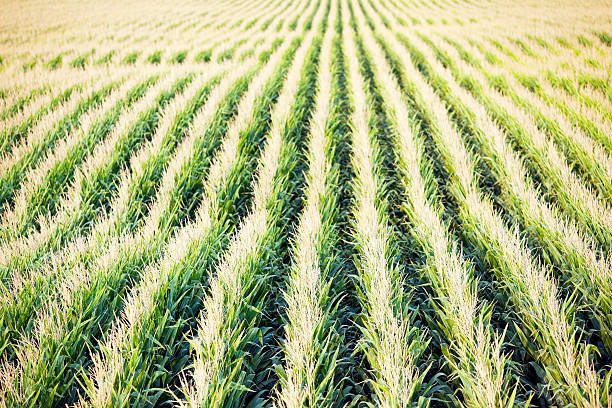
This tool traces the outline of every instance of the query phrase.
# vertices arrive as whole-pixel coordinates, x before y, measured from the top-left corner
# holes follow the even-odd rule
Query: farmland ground
[[[0,407],[487,407],[545,407],[612,408],[612,6],[608,0],[567,1],[435,0],[244,0],[153,2],[11,0],[2,5],[0,24]]]

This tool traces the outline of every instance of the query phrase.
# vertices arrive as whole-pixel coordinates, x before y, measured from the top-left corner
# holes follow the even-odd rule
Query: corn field
[[[547,407],[612,408],[612,3],[608,0],[295,0],[60,1],[6,0],[1,7],[0,32],[0,407],[141,407],[352,408],[455,407],[478,408]]]

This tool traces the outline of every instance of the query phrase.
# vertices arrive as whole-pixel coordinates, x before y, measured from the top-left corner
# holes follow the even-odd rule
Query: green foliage
[[[57,56],[50,60],[45,63],[45,68],[49,70],[54,70],[60,68],[62,65],[62,54],[58,54]]]
[[[156,306],[149,315],[143,317],[131,335],[136,339],[141,339],[124,345],[130,348],[134,358],[122,368],[121,377],[131,384],[129,391],[123,387],[126,383],[117,384],[112,394],[112,401],[129,401],[133,404],[162,397],[167,398],[149,387],[171,382],[184,367],[186,363],[185,359],[176,360],[171,357],[177,353],[184,353],[186,349],[184,343],[180,340],[180,335],[185,333],[197,311],[203,287],[200,283],[205,279],[208,269],[216,262],[218,254],[228,243],[230,228],[239,220],[234,217],[244,204],[245,197],[240,197],[237,193],[245,190],[256,162],[256,153],[261,145],[262,139],[270,124],[267,112],[270,101],[274,101],[279,92],[285,70],[295,50],[296,43],[285,57],[282,63],[258,100],[253,112],[253,121],[242,133],[237,161],[223,186],[219,186],[219,210],[214,215],[213,225],[202,238],[194,242],[185,256],[168,270],[167,281],[156,295]],[[232,110],[228,112],[225,104],[220,109],[207,137],[221,138],[226,123],[216,121],[225,116],[224,122],[230,119]],[[237,84],[226,103],[236,104],[245,88],[251,73]],[[208,163],[212,160],[211,151],[203,150],[189,162],[191,166],[199,166]],[[154,344],[160,341],[173,346],[160,355]],[[206,168],[200,170],[196,167],[189,170],[194,177]],[[202,139],[203,144],[210,143],[211,139]],[[190,176],[186,173],[184,177],[189,180]],[[223,125],[216,129],[214,125]],[[149,371],[154,367],[158,367],[153,371]]]
[[[585,47],[592,47],[594,44],[592,40],[583,35],[578,35],[576,38],[579,44],[580,44]]]
[[[95,62],[95,65],[103,65],[108,64],[112,61],[112,57],[114,56],[116,52],[115,51],[111,51],[104,55]]]
[[[139,51],[136,51],[129,53],[121,60],[121,64],[124,65],[130,65],[135,64],[140,54],[140,52]]]
[[[0,202],[4,203],[13,199],[15,192],[25,177],[27,170],[34,166],[43,155],[50,149],[52,149],[57,140],[67,136],[73,127],[78,127],[80,117],[89,110],[98,104],[114,89],[119,85],[117,82],[112,82],[103,87],[99,90],[95,91],[81,99],[76,106],[74,111],[70,112],[56,123],[46,136],[33,145],[15,162],[11,168],[0,177]],[[3,239],[7,238],[3,233]]]
[[[20,123],[10,128],[6,128],[0,131],[0,153],[6,153],[23,138],[36,122],[38,120],[50,111],[59,105],[69,100],[73,93],[80,90],[83,86],[79,85],[69,87],[52,98],[49,103],[40,107],[39,109],[32,113]],[[32,99],[37,96],[37,91],[28,97],[23,99],[15,107],[17,110],[19,105],[23,106]]]
[[[158,50],[154,52],[147,57],[147,62],[154,64],[158,64],[161,62],[162,52],[161,50]]]
[[[194,59],[195,62],[210,62],[212,55],[212,49],[207,50],[200,51],[198,54],[197,53]]]
[[[88,55],[84,54],[76,57],[70,62],[70,66],[73,68],[85,68],[88,59]]]
[[[183,50],[177,52],[169,58],[169,63],[178,64],[182,64],[185,60],[187,56],[188,52],[188,50]]]
[[[281,406],[278,393],[291,384],[289,331],[295,324],[288,306],[317,302],[308,351],[311,365],[298,367],[304,378],[313,373],[313,383],[301,385],[300,407],[369,408],[394,398],[394,408],[440,407],[609,406],[612,402],[612,284],[608,283],[612,232],[609,217],[612,189],[610,177],[612,88],[606,59],[612,36],[598,20],[570,37],[558,33],[553,15],[540,16],[542,28],[507,34],[504,16],[489,24],[484,3],[467,0],[319,0],[285,1],[235,2],[229,10],[221,4],[193,12],[191,3],[158,19],[109,21],[99,27],[114,31],[81,36],[62,21],[44,29],[29,22],[18,35],[4,32],[0,72],[7,75],[0,90],[0,156],[6,161],[0,179],[0,243],[7,251],[0,263],[0,406],[52,408],[86,401],[85,406],[140,407],[180,406],[195,384],[194,361],[209,361],[213,375],[192,406],[251,408]],[[381,376],[385,342],[373,316],[376,276],[367,273],[370,250],[380,255],[390,279],[389,320],[401,324],[403,343],[398,346],[415,368],[402,402]],[[318,201],[321,225],[313,238],[317,287],[307,298],[291,299],[301,271],[299,238],[312,169],[307,146],[326,156],[325,187]],[[272,134],[283,142],[263,202],[267,217],[246,257],[226,258],[259,196],[257,185],[264,151]],[[223,306],[218,344],[198,348],[198,320],[206,319],[211,300]],[[357,168],[353,119],[366,112],[371,167]],[[300,66],[298,88],[286,118],[272,119],[291,66]],[[475,379],[491,366],[502,385],[494,403],[486,402]],[[349,63],[361,74],[367,106],[355,113],[350,94],[356,90],[347,78]],[[235,261],[236,288],[210,286],[224,262]],[[180,106],[167,107],[203,72],[216,71],[221,64],[229,70],[188,91]],[[439,259],[452,259],[461,266],[464,282],[450,282]],[[333,35],[330,72],[319,72],[324,35]],[[240,127],[236,155],[222,158],[228,131]],[[329,101],[327,121],[311,123],[316,98]],[[237,109],[244,100],[252,101],[249,119],[236,123]],[[380,243],[360,229],[360,222],[378,225]],[[325,144],[309,147],[309,132],[324,131]],[[216,102],[203,123],[194,123],[213,94]],[[360,214],[357,205],[364,198],[375,204],[374,214]],[[345,37],[355,38],[356,59],[346,58]],[[320,93],[319,75],[330,75],[331,94]],[[401,157],[408,135],[415,145],[416,157]],[[446,135],[459,138],[461,158],[448,148]],[[476,304],[469,317],[450,297]],[[92,367],[117,376],[100,385]],[[213,165],[221,157],[228,177],[216,178]],[[94,403],[87,398],[104,389],[110,398]],[[468,327],[477,328],[484,338],[472,343]],[[219,85],[230,72],[234,82],[218,94]],[[568,354],[589,363],[564,366]],[[279,61],[263,79],[257,76],[272,61]],[[122,355],[116,366],[96,360]],[[260,91],[254,101],[244,97],[255,85]],[[96,109],[87,133],[79,128]],[[304,59],[294,60],[299,47],[308,47]],[[130,310],[141,297],[152,303]],[[415,177],[424,191],[411,190]]]
[[[34,57],[28,61],[23,63],[22,66],[23,71],[26,72],[33,69],[36,65],[38,60],[38,57],[36,56]]]
[[[594,33],[600,40],[603,44],[609,47],[612,46],[612,34],[602,31],[595,31]]]

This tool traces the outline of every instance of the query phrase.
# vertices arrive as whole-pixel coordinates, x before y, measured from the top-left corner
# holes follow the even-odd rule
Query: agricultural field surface
[[[129,407],[330,408],[502,408],[529,407],[612,408],[612,0],[536,0],[3,0],[0,6],[0,408],[125,408]]]

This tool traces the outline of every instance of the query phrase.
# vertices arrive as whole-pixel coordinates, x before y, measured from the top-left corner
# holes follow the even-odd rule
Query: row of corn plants
[[[546,200],[552,202],[559,207],[566,217],[572,218],[581,228],[590,233],[603,250],[608,250],[612,244],[612,227],[609,207],[578,179],[552,142],[538,129],[536,124],[529,114],[513,103],[511,99],[503,94],[503,89],[495,77],[487,77],[486,65],[482,64],[484,69],[472,72],[472,78],[457,78],[464,88],[468,89],[487,110],[489,114],[509,136],[513,147],[525,158],[530,176],[534,178],[541,188]],[[426,70],[425,58],[416,51],[415,55]],[[407,46],[410,41],[403,41]],[[403,40],[407,40],[404,35]]]
[[[578,126],[588,135],[603,146],[610,155],[612,151],[612,139],[606,129],[611,127],[607,125],[612,119],[612,112],[607,111],[604,104],[595,98],[593,93],[582,89],[577,81],[564,75],[564,73],[549,70],[536,76],[532,76],[532,89],[549,104],[553,104],[567,116],[574,126]],[[447,36],[443,36],[444,40],[455,48],[460,54],[461,59],[481,69],[480,61],[470,54],[456,41]],[[518,71],[527,76],[526,69],[513,65],[512,69]]]
[[[533,244],[544,256],[545,262],[555,267],[558,274],[570,287],[579,289],[583,297],[583,304],[598,318],[601,334],[609,351],[612,344],[608,317],[612,310],[612,272],[610,261],[605,255],[595,250],[595,246],[591,239],[583,234],[579,227],[569,220],[564,219],[555,206],[548,204],[540,198],[534,185],[528,181],[527,171],[517,155],[509,146],[503,133],[488,116],[485,108],[454,80],[451,73],[436,64],[433,53],[427,53],[426,48],[421,47],[431,64],[448,87],[446,92],[452,92],[454,98],[462,102],[462,106],[456,109],[471,113],[466,116],[472,134],[478,142],[482,156],[490,159],[491,165],[500,193],[497,198],[512,217],[519,222]],[[471,71],[467,64],[456,63],[463,68],[463,73]]]
[[[608,120],[612,119],[612,111],[610,111],[610,101],[604,96],[596,90],[588,86],[578,77],[574,76],[570,73],[564,71],[558,72],[551,70],[547,70],[544,75],[547,81],[554,90],[559,90],[564,91],[571,97],[575,98],[578,102],[592,110],[596,110],[598,114]]]
[[[481,52],[489,53],[498,63],[499,69],[504,68],[510,71],[509,73],[521,82],[524,86],[532,91],[542,91],[535,88],[539,85],[532,75],[540,76],[555,87],[565,89],[575,98],[574,102],[578,101],[591,108],[596,107],[602,108],[610,104],[602,94],[605,90],[605,82],[597,71],[593,71],[591,67],[587,67],[581,72],[576,66],[570,67],[567,62],[576,62],[566,53],[556,53],[550,47],[544,50],[544,55],[537,55],[536,59],[539,63],[536,71],[508,57],[496,49],[492,49],[474,39],[469,40],[478,45]],[[559,106],[563,105],[562,101],[551,98],[547,103],[552,103]],[[602,112],[609,117],[610,112]],[[542,66],[542,61],[547,64]],[[554,67],[559,64],[559,68]]]
[[[332,94],[331,55],[334,30],[327,29],[323,38],[317,80],[318,87],[314,111],[310,124],[310,134],[307,160],[309,167],[307,178],[308,184],[305,194],[305,203],[292,248],[292,262],[283,296],[286,307],[286,315],[283,320],[284,331],[283,342],[283,365],[276,370],[279,377],[274,403],[279,407],[303,407],[327,405],[339,402],[340,391],[338,365],[340,350],[341,336],[336,325],[339,303],[338,295],[333,293],[332,282],[334,272],[338,270],[338,260],[334,258],[333,247],[338,244],[336,220],[338,196],[336,188],[339,175],[332,148],[334,127],[338,118],[333,116],[336,108],[330,106]],[[329,14],[339,19],[338,2],[333,0]]]
[[[579,55],[584,55],[584,59],[572,58],[577,55],[575,51],[565,47],[560,50],[554,50],[551,48],[545,48],[538,53],[534,52],[528,47],[526,43],[519,39],[508,39],[509,43],[504,44],[500,41],[489,41],[483,44],[483,50],[490,50],[491,54],[499,61],[499,65],[505,65],[508,58],[512,60],[509,65],[513,66],[520,61],[516,53],[523,54],[522,57],[531,62],[537,61],[542,68],[549,68],[559,66],[564,70],[571,72],[583,83],[592,87],[600,93],[607,94],[609,86],[607,81],[598,70],[594,70],[593,63],[597,68],[601,68],[601,64],[598,60],[605,54],[600,48],[585,45],[585,49],[579,51]],[[587,38],[583,36],[578,36],[578,40]],[[500,59],[500,53],[504,54]],[[495,50],[490,49],[494,46]],[[479,40],[473,40],[475,43]]]
[[[143,96],[148,88],[157,81],[157,75],[143,80],[129,80],[116,91],[112,93],[110,98],[83,117],[79,128],[72,131],[69,137],[59,142],[55,148],[34,168],[25,177],[26,182],[15,196],[13,211],[6,211],[3,215],[4,226],[11,232],[4,232],[5,239],[26,234],[32,228],[36,228],[36,221],[43,214],[47,216],[54,214],[60,197],[74,177],[76,167],[80,165],[88,153],[109,134],[119,119],[122,112]]]
[[[248,403],[262,405],[265,391],[265,376],[269,368],[265,344],[270,329],[261,324],[272,297],[266,288],[278,275],[278,259],[282,259],[287,244],[289,231],[297,210],[293,196],[296,190],[296,176],[302,171],[299,156],[303,149],[303,137],[312,107],[317,76],[316,68],[321,46],[320,32],[325,29],[329,8],[329,2],[319,12],[310,25],[317,24],[319,28],[306,33],[305,44],[296,57],[298,63],[287,73],[287,84],[271,117],[272,125],[254,182],[251,207],[209,278],[209,289],[203,300],[202,311],[198,319],[197,334],[191,341],[193,352],[193,369],[183,383],[184,400],[181,405],[196,407],[213,406],[241,406]]]
[[[84,359],[87,354],[86,344],[98,338],[110,324],[115,313],[122,305],[122,295],[139,269],[145,268],[158,257],[174,229],[190,212],[201,184],[201,172],[205,172],[212,160],[211,153],[219,148],[220,139],[228,126],[228,122],[236,113],[236,106],[258,68],[253,68],[244,73],[247,66],[228,75],[215,90],[196,118],[187,138],[170,164],[149,216],[136,236],[125,236],[120,240],[108,235],[115,233],[121,219],[111,216],[99,223],[82,256],[62,266],[66,273],[81,272],[63,277],[62,285],[68,287],[61,297],[51,300],[34,325],[37,329],[35,335],[19,353],[18,380],[27,384],[32,389],[52,389],[51,384],[55,384],[61,390],[67,390],[73,387],[75,370],[67,363],[74,361],[86,365]],[[27,393],[16,394],[22,401]],[[77,242],[75,251],[84,244]],[[13,401],[19,401],[15,395]]]
[[[238,30],[239,24],[231,25],[230,30],[221,31],[217,36],[214,32],[208,32],[209,40],[216,40],[212,47],[198,53],[194,58],[195,62],[208,62],[212,60],[219,62],[233,59],[235,55],[241,55],[240,59],[242,60],[242,55],[249,55],[253,49],[258,45],[258,42],[268,38],[271,30],[268,26],[266,29],[259,30],[253,25],[247,30]],[[307,1],[290,9],[287,4],[283,14],[278,13],[270,18],[270,21],[278,19],[288,13],[295,15],[305,11],[307,7],[311,6],[311,2]],[[146,59],[149,60],[161,61],[161,51],[157,50]],[[258,10],[252,21],[257,21],[263,16],[268,14],[270,10]],[[259,35],[258,31],[266,31],[268,35]],[[243,52],[240,51],[250,44],[254,44]],[[244,9],[239,12],[244,14]],[[224,44],[230,44],[227,48]]]
[[[127,299],[123,314],[128,319],[115,325],[102,348],[101,359],[95,359],[91,374],[86,379],[89,401],[83,403],[95,406],[114,406],[117,400],[136,405],[170,396],[156,394],[155,384],[169,384],[185,362],[185,358],[176,360],[172,357],[181,352],[180,333],[187,329],[187,316],[196,314],[197,304],[202,288],[199,283],[206,268],[211,266],[215,259],[214,250],[221,250],[231,225],[230,220],[241,203],[236,193],[247,183],[260,140],[267,130],[269,117],[266,113],[270,102],[275,101],[288,65],[292,61],[298,42],[294,41],[285,53],[270,79],[264,83],[266,76],[258,80],[264,88],[262,96],[252,93],[241,105],[237,119],[229,129],[228,137],[210,170],[203,187],[204,195],[199,207],[209,209],[213,206],[218,208],[219,223],[210,218],[208,228],[201,222],[202,214],[198,215],[194,223],[184,228],[169,245],[166,256],[159,264],[146,270],[141,280],[141,285],[135,288]],[[130,360],[117,362],[114,366],[105,363],[124,348],[130,349],[134,357]],[[169,345],[168,349],[157,349],[151,342],[156,340]],[[197,230],[200,239],[185,240],[187,236],[193,237]],[[129,387],[137,387],[138,393],[130,393]],[[178,263],[173,265],[173,258],[178,257]],[[155,371],[147,372],[154,366],[159,368]],[[110,380],[111,388],[104,386]],[[175,341],[162,342],[165,338]],[[250,124],[247,118],[253,118]]]
[[[182,91],[195,77],[191,73],[177,79],[173,73],[174,83],[171,87],[167,80],[164,84],[168,87],[160,89],[158,85],[153,88],[159,95],[150,93],[126,112],[122,116],[110,135],[89,154],[64,198],[60,202],[58,212],[55,216],[48,219],[43,216],[38,220],[39,230],[4,243],[4,247],[8,246],[12,249],[4,254],[3,265],[20,258],[17,250],[21,250],[21,258],[27,258],[28,252],[34,252],[34,258],[41,256],[41,250],[57,248],[65,240],[64,235],[76,233],[75,229],[84,223],[91,214],[83,210],[77,211],[79,207],[90,207],[90,212],[105,207],[120,176],[119,172],[127,163],[132,151],[151,138],[160,119],[159,114],[164,107],[177,93]],[[62,220],[63,226],[58,225],[58,220]],[[74,217],[72,221],[66,221],[70,217]]]
[[[47,84],[34,84],[26,88],[16,86],[15,88],[1,91],[2,97],[0,100],[0,118],[3,122],[17,114],[27,109],[26,106],[41,97],[52,91],[52,87]]]
[[[471,407],[510,407],[514,405],[516,388],[512,387],[506,372],[507,358],[501,352],[502,339],[491,330],[490,321],[491,306],[484,303],[479,304],[477,292],[477,282],[471,266],[464,261],[455,244],[449,239],[451,235],[437,208],[429,203],[435,193],[433,176],[430,172],[420,173],[423,167],[421,143],[415,133],[417,128],[408,109],[407,104],[383,52],[370,35],[363,36],[377,67],[379,87],[385,95],[386,108],[392,119],[399,159],[399,168],[406,192],[405,210],[410,222],[411,232],[425,254],[427,260],[421,271],[431,284],[434,291],[436,307],[441,328],[448,339],[448,345],[444,352],[453,376],[459,385],[463,396],[462,404]],[[360,20],[360,26],[367,27]]]
[[[196,112],[205,102],[212,88],[217,84],[220,79],[218,75],[212,75],[212,79],[208,76],[203,76],[196,78],[180,97],[170,102],[161,119],[155,134],[149,143],[134,155],[130,164],[131,171],[124,174],[119,183],[118,199],[113,201],[112,208],[114,223],[110,228],[119,235],[131,232],[146,213],[152,196],[160,181],[165,165],[188,127]],[[28,299],[30,308],[34,310],[37,304],[36,300],[46,298],[50,293],[55,275],[39,274],[32,270],[29,275],[30,279],[21,282],[17,296],[24,300]],[[15,305],[12,301],[10,306]],[[18,315],[23,318],[24,314]]]
[[[568,164],[581,176],[591,189],[598,192],[603,200],[609,204],[612,198],[612,161],[600,144],[593,141],[579,128],[573,125],[557,107],[546,103],[546,95],[538,95],[538,85],[533,77],[522,75],[516,72],[512,76],[504,73],[504,69],[489,69],[491,75],[497,75],[500,81],[503,81],[503,88],[506,95],[510,96],[514,103],[523,108],[532,115],[539,129],[551,138],[559,148]]]
[[[609,126],[610,115],[602,114],[597,107],[597,102],[591,99],[590,104],[584,102],[585,98],[580,94],[568,95],[565,91],[558,92],[541,77],[516,72],[515,75],[523,85],[528,85],[528,89],[533,92],[549,106],[554,107],[563,115],[571,126],[578,128],[580,132],[578,135],[586,144],[585,150],[592,150],[595,157],[602,157],[606,154],[609,156],[612,152],[612,140],[607,129]],[[564,132],[570,136],[573,134],[568,127],[567,123],[563,122]],[[558,113],[552,112],[553,117],[558,116]],[[587,135],[591,140],[583,138]],[[599,144],[604,152],[600,152]],[[603,121],[607,119],[607,124]]]
[[[212,91],[218,84],[225,74],[227,67],[220,67],[216,70],[212,69],[205,75],[198,76],[183,93],[180,98],[176,98],[168,104],[161,117],[159,125],[151,140],[130,157],[130,171],[122,174],[118,189],[118,198],[113,202],[111,210],[115,223],[111,227],[117,235],[129,234],[137,228],[148,211],[152,200],[161,181],[163,174],[177,147],[181,143],[198,111],[205,105]]]
[[[533,246],[544,252],[546,261],[556,267],[562,278],[568,280],[571,286],[580,283],[579,287],[584,293],[584,303],[598,318],[604,340],[608,342],[607,316],[609,308],[610,287],[609,283],[610,269],[609,260],[592,248],[593,244],[588,237],[584,236],[576,225],[565,221],[554,207],[538,200],[538,194],[533,186],[526,183],[526,170],[522,168],[522,164],[505,143],[503,135],[487,116],[483,109],[465,90],[458,88],[447,72],[439,67],[436,73],[428,72],[434,85],[454,111],[455,117],[460,119],[480,146],[482,154],[494,163],[490,168],[495,175],[500,196],[494,197],[515,219],[521,222],[523,227],[533,242]],[[429,65],[436,65],[434,56],[426,51],[426,47],[421,44],[420,52],[425,54],[418,62],[423,65],[429,60]],[[442,61],[456,70],[453,60],[445,56]],[[411,38],[412,43],[419,43],[419,38]],[[462,94],[460,99],[452,95],[458,93]],[[465,76],[458,75],[462,80],[466,80]],[[438,49],[438,57],[442,55]]]
[[[36,123],[59,106],[69,100],[73,93],[82,89],[83,84],[72,85],[57,94],[49,93],[43,93],[39,95],[32,95],[27,104],[26,101],[20,101],[20,105],[24,105],[19,109],[11,107],[7,111],[15,111],[15,113],[9,117],[7,112],[2,119],[2,129],[0,132],[0,152],[5,155],[14,145],[18,144],[21,140]]]
[[[119,80],[114,79],[99,89],[95,86],[91,86],[79,93],[73,94],[69,100],[53,111],[51,115],[38,122],[36,126],[30,129],[27,135],[10,152],[4,155],[1,168],[2,174],[0,181],[0,203],[12,202],[17,188],[19,187],[28,170],[34,166],[48,150],[54,147],[55,143],[65,137],[75,128],[79,126],[81,117],[88,111],[102,102],[119,84]]]
[[[611,211],[610,207],[597,198],[595,194],[580,182],[556,149],[537,128],[535,122],[523,111],[511,102],[503,93],[503,80],[499,81],[495,77],[487,76],[486,65],[481,63],[482,68],[472,71],[471,77],[459,78],[463,87],[467,89],[486,107],[489,113],[512,138],[514,146],[525,155],[531,174],[544,189],[546,199],[553,202],[568,216],[572,218],[586,231],[591,233],[604,251],[609,250],[611,243]]]
[[[41,279],[36,273],[41,266],[53,259],[53,252],[58,250],[68,241],[81,235],[77,229],[90,228],[91,219],[100,213],[100,207],[111,199],[120,176],[118,172],[126,163],[133,150],[149,138],[159,122],[158,111],[192,80],[192,74],[178,78],[172,76],[152,87],[146,96],[124,114],[105,142],[97,147],[92,155],[88,157],[70,189],[67,198],[63,200],[57,215],[41,224],[41,231],[13,241],[5,245],[2,273],[3,287],[3,299],[7,304],[20,294],[25,283]],[[17,334],[10,326],[2,324],[2,350],[5,350],[9,338]]]
[[[93,57],[95,50],[93,50],[77,56],[69,65],[70,67],[83,69],[88,61],[91,59],[93,65],[98,65],[111,63],[114,56],[118,54],[117,50],[113,50],[109,51],[96,61]],[[180,50],[167,57],[167,64],[180,64],[186,62],[189,50]],[[119,62],[124,65],[135,65],[142,52],[138,51],[130,51],[121,58]],[[158,50],[148,55],[144,61],[153,64],[160,64],[162,61],[162,51]],[[211,30],[208,37],[213,38],[223,35],[230,39],[232,35],[240,34],[240,31],[234,30],[230,32],[224,30],[217,32]],[[259,16],[264,15],[270,10],[258,10]],[[51,61],[56,61],[61,65],[61,58],[55,58]],[[197,62],[202,62],[197,56],[193,59]],[[192,37],[196,34],[192,32]],[[244,13],[243,9],[240,13]]]
[[[30,126],[43,116],[70,97],[71,92],[82,88],[87,84],[101,79],[100,71],[67,76],[64,74],[46,75],[42,77],[27,78],[22,75],[10,76],[3,76],[3,80],[11,86],[0,92],[4,97],[0,102],[0,118],[2,122],[2,137],[7,138],[5,132],[24,121],[30,116],[29,123],[22,126]],[[10,146],[11,139],[3,139],[3,154]],[[22,128],[17,136],[21,137],[27,129]]]
[[[353,108],[351,119],[353,129],[352,140],[352,162],[355,173],[353,214],[354,222],[354,237],[357,249],[358,295],[362,309],[358,324],[362,335],[359,346],[365,355],[370,368],[367,380],[372,393],[373,402],[379,406],[407,407],[412,406],[426,406],[428,402],[423,384],[427,368],[421,367],[421,357],[428,343],[427,335],[413,325],[415,314],[411,307],[396,258],[398,249],[393,245],[394,234],[389,223],[383,182],[380,177],[381,153],[378,144],[370,132],[374,115],[370,108],[361,68],[361,62],[357,55],[356,42],[357,26],[350,21],[349,13],[344,13],[343,18],[344,31],[344,52],[346,56],[348,77],[350,83]]]
[[[225,59],[237,53],[237,44],[247,41],[250,42],[253,38],[257,42],[269,38],[272,33],[272,29],[270,25],[264,30],[263,29],[259,30],[257,26],[253,25],[250,29],[245,32],[242,32],[237,41],[235,36],[228,36],[227,40],[228,44],[232,40],[236,40],[233,45],[225,49],[225,50],[219,47],[220,51],[216,55],[216,59]],[[292,2],[285,5],[286,10],[281,15],[281,13],[269,18],[282,22],[285,18],[290,19],[294,18],[296,19],[302,15],[309,15],[316,6],[316,2],[310,1],[301,1],[297,4],[293,5]],[[280,27],[277,31],[278,23],[273,31],[280,32]],[[263,35],[259,35],[258,31],[264,31]],[[288,30],[283,30],[283,34],[286,34]],[[258,21],[258,18],[253,18],[253,21]]]
[[[573,316],[575,309],[571,300],[561,300],[557,286],[547,270],[541,266],[521,240],[517,232],[509,229],[502,218],[496,213],[490,201],[479,192],[474,179],[473,163],[447,113],[446,107],[414,66],[409,50],[400,45],[394,34],[381,27],[381,30],[397,54],[402,58],[405,77],[410,81],[415,92],[413,96],[430,122],[431,135],[434,140],[449,174],[448,191],[457,203],[459,216],[462,223],[461,233],[479,252],[479,256],[496,278],[514,310],[518,321],[515,327],[525,348],[531,353],[541,366],[547,392],[551,399],[564,406],[604,406],[607,402],[607,380],[602,380],[595,372],[590,361],[589,349],[580,344]]]
[[[326,249],[328,250],[321,259],[328,261],[329,268],[328,273],[330,284],[330,298],[338,298],[339,305],[335,307],[333,316],[335,327],[339,332],[339,336],[333,335],[338,341],[338,355],[335,361],[334,372],[340,376],[333,382],[342,395],[335,401],[343,406],[349,403],[354,404],[367,398],[369,391],[368,384],[363,381],[364,376],[363,367],[365,356],[359,349],[359,329],[355,324],[355,319],[360,310],[356,285],[352,284],[357,271],[354,260],[357,255],[356,248],[352,239],[353,227],[352,213],[354,169],[352,165],[352,133],[350,120],[352,112],[346,68],[346,57],[344,53],[344,22],[342,16],[346,4],[340,1],[337,10],[337,16],[333,25],[335,34],[332,43],[332,54],[331,63],[332,85],[330,121],[329,126],[334,131],[328,133],[330,146],[328,159],[333,167],[330,174],[335,174],[334,183],[328,182],[334,195],[329,195],[329,201],[337,202],[334,214],[334,231],[337,237]]]

